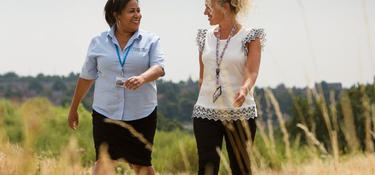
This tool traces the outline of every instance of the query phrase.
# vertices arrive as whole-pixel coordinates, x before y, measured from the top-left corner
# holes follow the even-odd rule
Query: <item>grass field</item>
[[[67,124],[68,107],[60,107],[52,105],[46,98],[35,98],[22,103],[13,102],[8,100],[0,100],[0,175],[21,175],[78,174],[90,174],[92,169],[95,157],[93,144],[90,113],[82,107],[79,108],[80,120],[80,126],[77,132],[70,131]],[[278,117],[280,133],[273,135],[266,123],[258,120],[258,129],[254,144],[249,153],[252,157],[252,167],[254,174],[261,175],[346,175],[370,175],[375,174],[375,155],[371,149],[363,151],[359,149],[345,152],[339,149],[337,145],[323,146],[304,124],[298,124],[310,140],[308,144],[300,145],[298,138],[291,141],[288,129],[284,125],[283,117],[278,108],[278,104],[272,96],[272,92],[266,91],[274,111]],[[157,131],[153,151],[153,164],[158,174],[196,174],[198,166],[198,159],[194,136],[188,131],[175,130],[169,132]],[[133,174],[131,168],[125,163],[120,163],[115,167],[117,174]],[[230,174],[226,154],[224,148],[220,170],[220,174]],[[351,132],[349,125],[351,120],[341,122],[346,126],[344,132]],[[334,121],[331,111],[325,116],[329,123]],[[334,139],[335,135],[334,128],[327,133]],[[369,116],[375,116],[375,110],[369,112]],[[375,117],[369,120],[370,124],[375,121]],[[372,127],[368,128],[372,134]],[[353,149],[349,145],[347,149]],[[371,143],[374,140],[370,138]]]

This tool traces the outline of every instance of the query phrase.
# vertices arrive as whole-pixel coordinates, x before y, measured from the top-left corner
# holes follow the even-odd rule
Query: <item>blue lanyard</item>
[[[130,45],[127,50],[124,56],[123,61],[122,63],[121,58],[118,46],[115,44],[116,49],[119,61],[121,65],[122,70],[122,74],[124,74],[124,65],[127,58],[129,52],[133,44]]]

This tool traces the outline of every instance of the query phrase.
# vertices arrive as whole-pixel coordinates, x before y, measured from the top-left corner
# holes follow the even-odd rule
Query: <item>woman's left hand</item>
[[[245,100],[248,93],[248,92],[246,88],[242,88],[237,92],[236,92],[233,105],[235,107],[241,107],[243,104]]]
[[[131,90],[135,90],[137,89],[144,84],[145,80],[142,76],[134,76],[132,77],[131,77],[125,81],[124,86],[126,89]]]

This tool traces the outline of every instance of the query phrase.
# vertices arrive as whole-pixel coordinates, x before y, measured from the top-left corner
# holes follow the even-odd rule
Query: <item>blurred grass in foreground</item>
[[[34,98],[22,103],[18,103],[0,99],[0,174],[57,174],[91,174],[92,167],[95,159],[94,147],[92,138],[91,115],[84,107],[79,107],[80,121],[80,126],[77,132],[70,131],[67,124],[68,107],[61,107],[53,106],[46,98]],[[283,131],[273,134],[269,131],[271,127],[266,127],[268,123],[258,120],[258,129],[254,145],[251,150],[253,170],[255,174],[338,174],[375,174],[375,155],[369,147],[362,152],[359,145],[348,145],[351,151],[344,154],[341,150],[334,151],[336,144],[332,144],[328,148],[318,140],[310,127],[300,123],[299,126],[307,136],[309,143],[304,145],[299,142],[300,137],[293,139],[289,138],[288,127],[281,126]],[[182,130],[166,131],[160,131],[156,132],[153,155],[153,164],[158,174],[196,174],[198,166],[198,159],[195,140],[191,132]],[[373,134],[373,128],[371,123],[375,123],[375,116],[374,104],[364,98],[365,103],[360,104],[366,106],[369,111],[365,115],[370,118],[363,123],[371,127],[366,127],[368,133]],[[353,114],[347,116],[338,124],[351,140],[358,139],[349,137],[353,131]],[[272,96],[272,92],[265,90],[272,110],[276,113],[278,121],[282,121],[286,117],[277,110],[277,103]],[[115,169],[118,174],[133,174],[127,163],[119,163]],[[229,170],[225,163],[229,162],[223,145],[224,152],[220,170],[220,174],[228,174]],[[332,108],[323,109],[326,122],[333,122]],[[330,129],[332,140],[335,136],[335,123]],[[369,145],[374,139],[365,137],[365,145]],[[313,92],[317,101],[322,100],[319,93]],[[347,98],[343,95],[342,100],[348,106]]]

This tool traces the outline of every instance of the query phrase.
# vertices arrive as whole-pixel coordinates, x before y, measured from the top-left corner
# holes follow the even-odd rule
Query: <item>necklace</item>
[[[216,49],[216,83],[217,87],[213,95],[213,103],[214,101],[214,104],[217,99],[222,93],[222,87],[220,84],[219,77],[220,79],[220,66],[222,62],[224,54],[232,37],[237,27],[235,24],[232,28],[222,52],[221,53],[219,56],[219,52],[220,38],[221,30],[219,26],[218,32],[216,36],[217,40]]]

